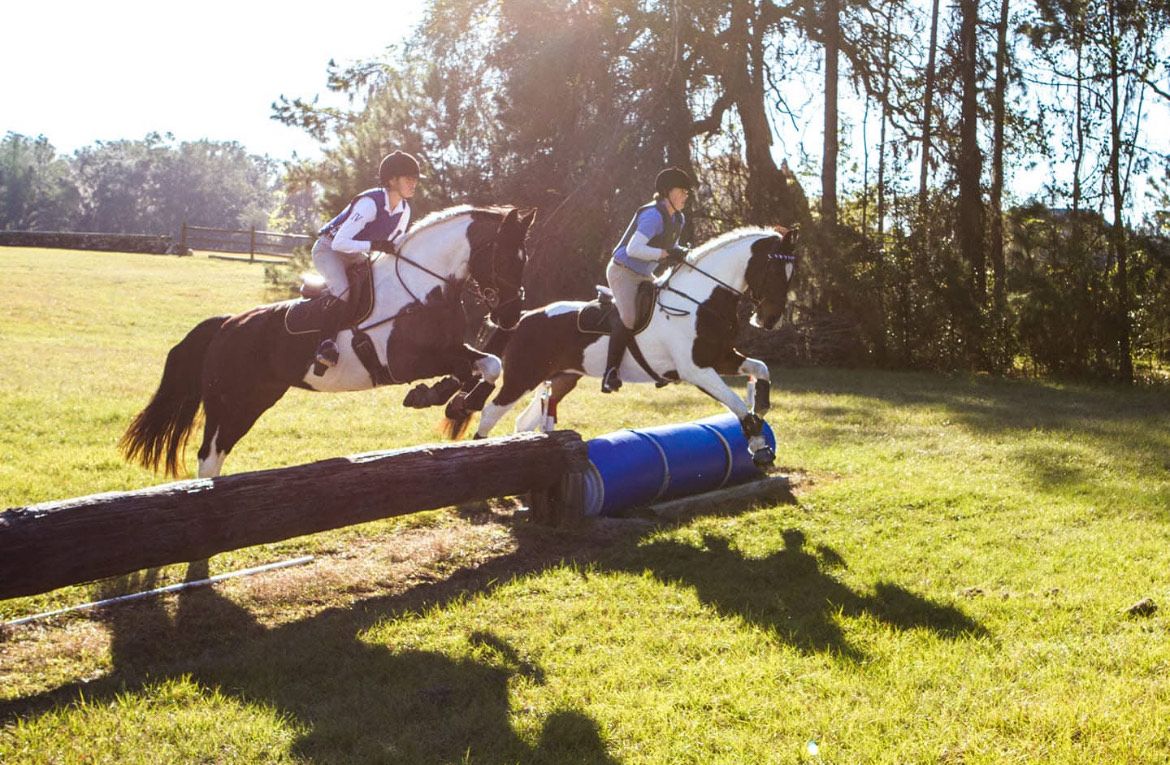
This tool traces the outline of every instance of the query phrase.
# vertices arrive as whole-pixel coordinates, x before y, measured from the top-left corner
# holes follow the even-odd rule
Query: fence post
[[[187,225],[185,221],[181,225],[181,232],[178,255],[182,256],[187,254]]]
[[[250,262],[254,262],[255,256],[256,229],[254,225],[251,227],[250,244]]]

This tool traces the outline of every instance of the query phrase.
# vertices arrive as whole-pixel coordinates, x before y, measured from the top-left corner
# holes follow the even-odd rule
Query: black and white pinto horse
[[[368,362],[376,351],[378,379],[356,354],[352,340],[356,332],[346,328],[338,334],[339,363],[318,376],[312,367],[320,333],[314,331],[290,332],[285,325],[291,309],[307,305],[298,299],[258,307],[233,316],[215,316],[200,323],[169,352],[159,389],[123,435],[120,446],[127,459],[176,476],[183,472],[184,448],[201,405],[206,419],[198,466],[199,477],[219,476],[226,456],[262,414],[294,386],[322,392],[358,391],[386,383],[403,383],[451,374],[442,397],[427,404],[442,404],[462,385],[464,395],[481,384],[480,407],[501,373],[500,358],[464,345],[465,316],[461,300],[468,293],[488,303],[490,319],[501,327],[515,326],[521,312],[525,238],[536,212],[521,215],[517,209],[459,206],[431,214],[417,223],[399,244],[398,255],[378,255],[371,261],[372,310],[356,328],[373,340]]]
[[[739,354],[732,346],[738,329],[737,310],[742,299],[753,305],[752,325],[773,330],[783,321],[797,258],[795,250],[799,230],[752,228],[738,229],[703,244],[660,282],[651,319],[636,338],[649,371],[627,352],[619,369],[623,381],[637,383],[686,380],[720,402],[739,418],[755,463],[772,464],[775,456],[764,440],[762,417],[769,407],[770,375],[766,363]],[[475,438],[484,438],[521,397],[547,383],[517,419],[516,430],[551,430],[555,425],[557,403],[573,389],[582,376],[600,378],[605,370],[608,336],[581,330],[578,318],[590,303],[561,301],[525,313],[513,331],[496,333],[501,339],[487,348],[502,355],[505,373],[499,393],[483,410]],[[748,375],[747,401],[742,400],[722,379],[723,375]]]

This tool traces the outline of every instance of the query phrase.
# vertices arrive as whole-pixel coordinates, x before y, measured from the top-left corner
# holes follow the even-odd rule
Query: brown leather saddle
[[[326,292],[325,282],[318,274],[307,274],[302,277],[301,294],[304,298],[295,302],[285,314],[284,327],[289,334],[297,335],[319,332],[322,325],[321,320],[325,301],[319,300]],[[347,267],[347,274],[350,285],[346,303],[350,308],[350,315],[345,322],[346,327],[357,325],[370,316],[374,305],[374,291],[371,260],[367,257]]]
[[[612,291],[607,287],[597,285],[598,298],[582,307],[577,316],[577,331],[588,334],[610,335],[622,323],[613,298]],[[636,300],[636,319],[632,334],[639,333],[646,328],[652,317],[658,289],[652,281],[646,281],[639,284]]]

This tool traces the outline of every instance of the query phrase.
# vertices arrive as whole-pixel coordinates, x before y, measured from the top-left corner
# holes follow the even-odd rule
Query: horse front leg
[[[465,344],[457,354],[458,362],[464,371],[455,373],[463,382],[461,389],[447,403],[442,431],[450,438],[455,439],[462,437],[473,414],[482,410],[488,398],[494,390],[497,382],[502,374],[502,362],[496,355],[479,351]]]
[[[754,463],[759,467],[767,467],[775,462],[775,451],[768,445],[763,433],[764,419],[756,410],[756,403],[754,399],[751,406],[739,397],[724,381],[717,370],[713,368],[695,368],[684,373],[680,372],[680,377],[694,385],[724,405],[738,418]],[[750,360],[745,359],[733,369],[738,372]],[[750,368],[759,373],[760,369],[754,365]],[[763,366],[766,374],[766,367],[759,362],[754,362]],[[720,364],[720,369],[726,368],[724,364]]]

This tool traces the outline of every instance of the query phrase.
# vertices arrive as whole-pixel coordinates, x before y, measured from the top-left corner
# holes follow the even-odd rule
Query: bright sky
[[[271,120],[271,104],[282,95],[309,98],[321,93],[323,103],[340,103],[340,99],[326,90],[326,64],[332,58],[343,64],[376,56],[388,45],[403,40],[422,17],[423,0],[380,0],[350,5],[292,0],[204,0],[199,3],[170,4],[140,0],[59,0],[47,6],[25,1],[4,4],[4,32],[0,53],[0,134],[11,131],[31,136],[44,134],[60,153],[70,153],[97,140],[140,139],[152,131],[173,133],[178,140],[239,140],[250,152],[282,158],[317,155],[317,145],[304,132]]]

